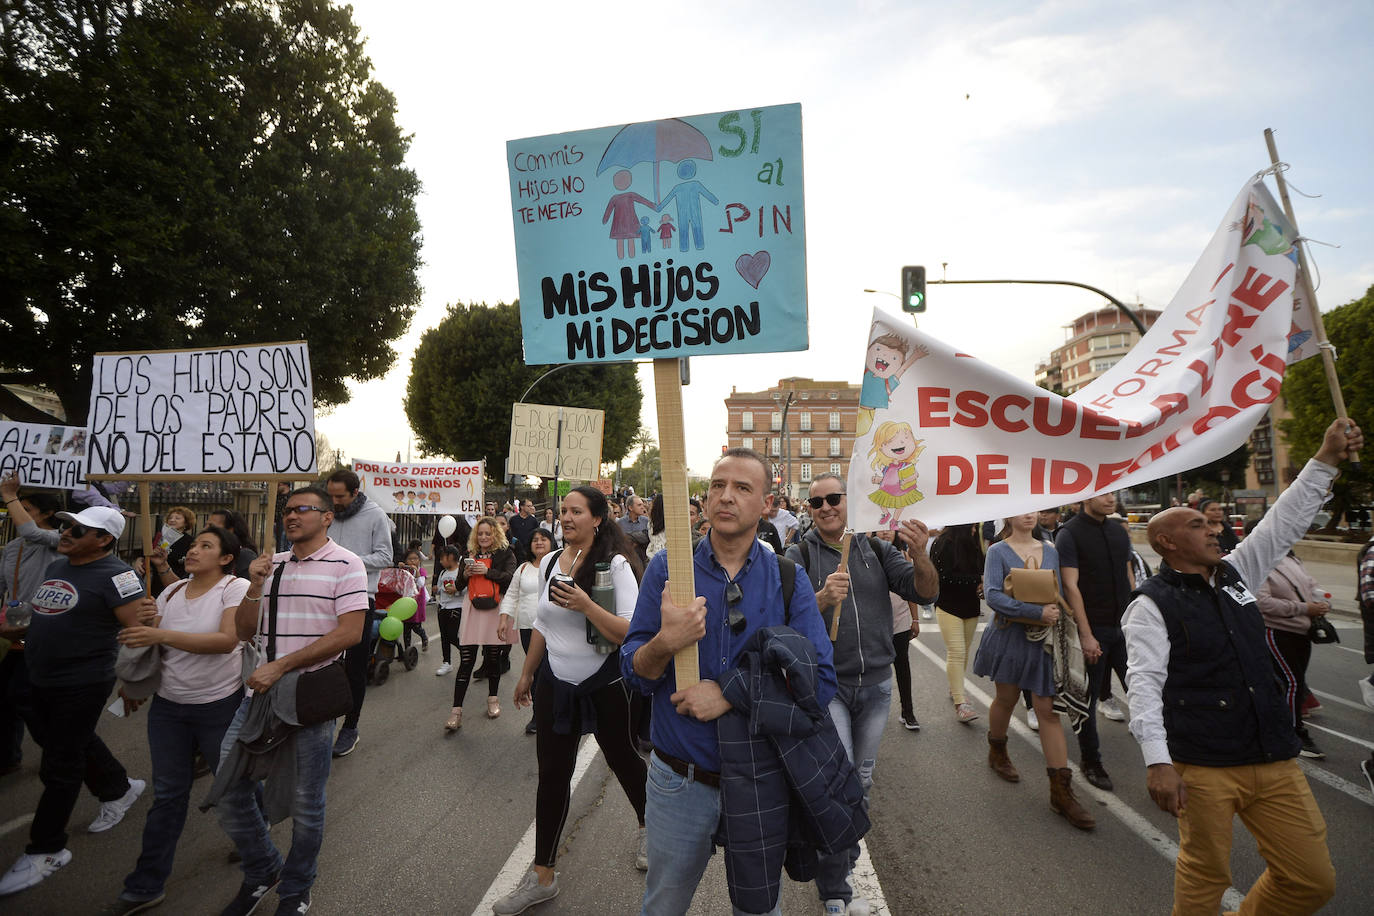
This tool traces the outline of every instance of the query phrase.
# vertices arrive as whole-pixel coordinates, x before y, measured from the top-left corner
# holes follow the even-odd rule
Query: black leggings
[[[460,662],[455,680],[453,708],[459,708],[463,706],[471,675],[475,665],[478,645],[459,645]],[[488,697],[497,697],[504,659],[510,652],[510,645],[489,645],[481,647],[484,651],[484,665],[489,673],[493,671],[498,672],[493,676],[488,676]]]
[[[403,621],[404,627],[404,644],[407,649],[411,646],[412,638],[412,634],[416,634],[420,637],[423,647],[427,649],[429,642],[428,636],[424,629],[423,624],[413,619]]]
[[[461,608],[447,609],[440,607],[437,611],[437,615],[440,634],[440,640],[443,662],[451,664],[451,647],[459,646],[458,637],[459,626],[461,618]]]
[[[895,654],[893,663],[895,679],[899,694],[901,714],[908,718],[914,718],[911,671],[908,648],[912,638],[911,630],[893,634],[893,643]]]
[[[1285,691],[1285,696],[1295,728],[1301,732],[1305,729],[1301,716],[1302,703],[1308,691],[1305,678],[1312,651],[1312,644],[1308,635],[1271,628],[1266,628],[1266,636],[1274,669]]]
[[[534,864],[552,868],[556,860],[557,849],[570,804],[571,782],[581,738],[580,734],[557,735],[553,728],[554,678],[540,677],[534,689],[538,772],[538,784],[536,804],[536,846]],[[616,681],[591,694],[597,717],[595,740],[630,801],[640,826],[644,824],[647,771],[645,760],[635,751],[631,694],[623,681]]]

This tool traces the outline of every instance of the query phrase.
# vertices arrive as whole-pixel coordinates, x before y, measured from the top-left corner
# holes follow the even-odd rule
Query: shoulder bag
[[[348,714],[353,708],[352,693],[342,661],[336,657],[328,664],[318,669],[301,673],[298,677],[296,688],[296,719],[300,726],[312,726]],[[273,577],[269,602],[267,656],[268,662],[276,660],[276,647],[279,586],[286,563],[278,565]]]
[[[1057,576],[1054,570],[1039,569],[1038,561],[1031,557],[1024,568],[1010,568],[1004,580],[1003,591],[1007,596],[1024,603],[1040,605],[1055,604],[1062,607]],[[999,628],[1004,628],[1012,623],[1018,623],[1028,627],[1040,628],[1038,633],[1030,638],[1044,639],[1044,631],[1051,625],[1040,618],[1018,617],[997,612],[997,624]]]

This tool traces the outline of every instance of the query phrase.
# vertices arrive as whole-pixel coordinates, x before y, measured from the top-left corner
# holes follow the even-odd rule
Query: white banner
[[[857,531],[896,526],[903,518],[918,518],[932,526],[999,518],[1072,502],[1191,469],[1228,454],[1242,444],[1280,389],[1289,348],[1296,253],[1279,220],[1282,211],[1259,181],[1242,190],[1173,301],[1141,341],[1102,376],[1067,398],[1052,394],[912,328],[907,321],[876,309],[865,358],[859,425],[848,477],[850,523]]]
[[[604,410],[522,403],[515,403],[512,408],[511,432],[507,465],[507,475],[550,477],[558,476],[564,479],[586,481],[599,480],[604,426]]]
[[[89,418],[89,475],[96,477],[152,477],[265,479],[276,476],[308,477],[317,474],[312,379],[307,343],[301,341],[209,349],[95,354]]]
[[[21,485],[32,487],[66,489],[81,489],[85,487],[84,476],[87,433],[85,428],[42,424],[18,423],[0,420],[0,477],[17,471]]]
[[[441,463],[408,463],[355,459],[352,463],[353,471],[359,475],[362,490],[386,512],[404,514],[481,514],[483,507],[484,461]]]

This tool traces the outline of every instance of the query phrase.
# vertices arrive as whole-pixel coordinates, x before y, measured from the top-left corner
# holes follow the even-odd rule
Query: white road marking
[[[1374,807],[1374,797],[1363,787],[1348,781],[1304,758],[1299,758],[1299,763],[1309,778],[1313,779],[1344,793],[1367,805]]]
[[[859,855],[850,877],[850,885],[856,896],[865,897],[869,903],[871,916],[888,916],[889,912],[876,871],[868,854],[866,843],[861,839],[859,843]]]
[[[6,835],[29,824],[34,819],[34,814],[30,813],[10,820],[0,824],[0,836]]]
[[[1374,750],[1374,744],[1367,740],[1355,737],[1331,728],[1313,723],[1311,720],[1305,720],[1306,727],[1317,729],[1363,747],[1367,749]]]
[[[1154,826],[1151,822],[1113,794],[1099,790],[1083,780],[1075,787],[1075,791],[1088,794],[1103,804],[1119,820],[1169,862],[1171,866],[1176,861],[1179,849],[1174,839]],[[1019,719],[1013,716],[1009,727],[1026,741],[1033,744],[1039,753],[1039,738]],[[1238,910],[1243,895],[1233,887],[1224,892],[1221,907],[1225,910]],[[911,645],[917,648],[930,661],[943,671],[945,663],[938,653],[918,640],[912,640]],[[964,686],[966,695],[976,698],[986,707],[991,707],[992,697],[966,679]],[[1077,767],[1070,763],[1070,767],[1077,771]]]
[[[1349,700],[1342,697],[1317,690],[1313,690],[1309,688],[1310,692],[1324,700],[1328,700],[1348,707],[1362,711],[1368,711],[1369,707],[1362,703]]]
[[[527,830],[473,912],[473,916],[491,916],[494,904],[516,888],[530,867],[533,860],[535,841],[535,824],[532,820]],[[570,786],[570,796],[576,789],[591,763],[599,753],[597,742],[584,737],[577,759]]]

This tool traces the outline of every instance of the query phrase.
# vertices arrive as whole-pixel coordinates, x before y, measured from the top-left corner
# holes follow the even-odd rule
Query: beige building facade
[[[860,386],[849,382],[792,377],[780,380],[776,386],[758,392],[741,392],[734,388],[725,401],[727,412],[727,447],[748,447],[763,453],[774,466],[775,491],[788,493],[793,499],[805,496],[811,480],[820,473],[829,472],[846,475],[855,437]]]

